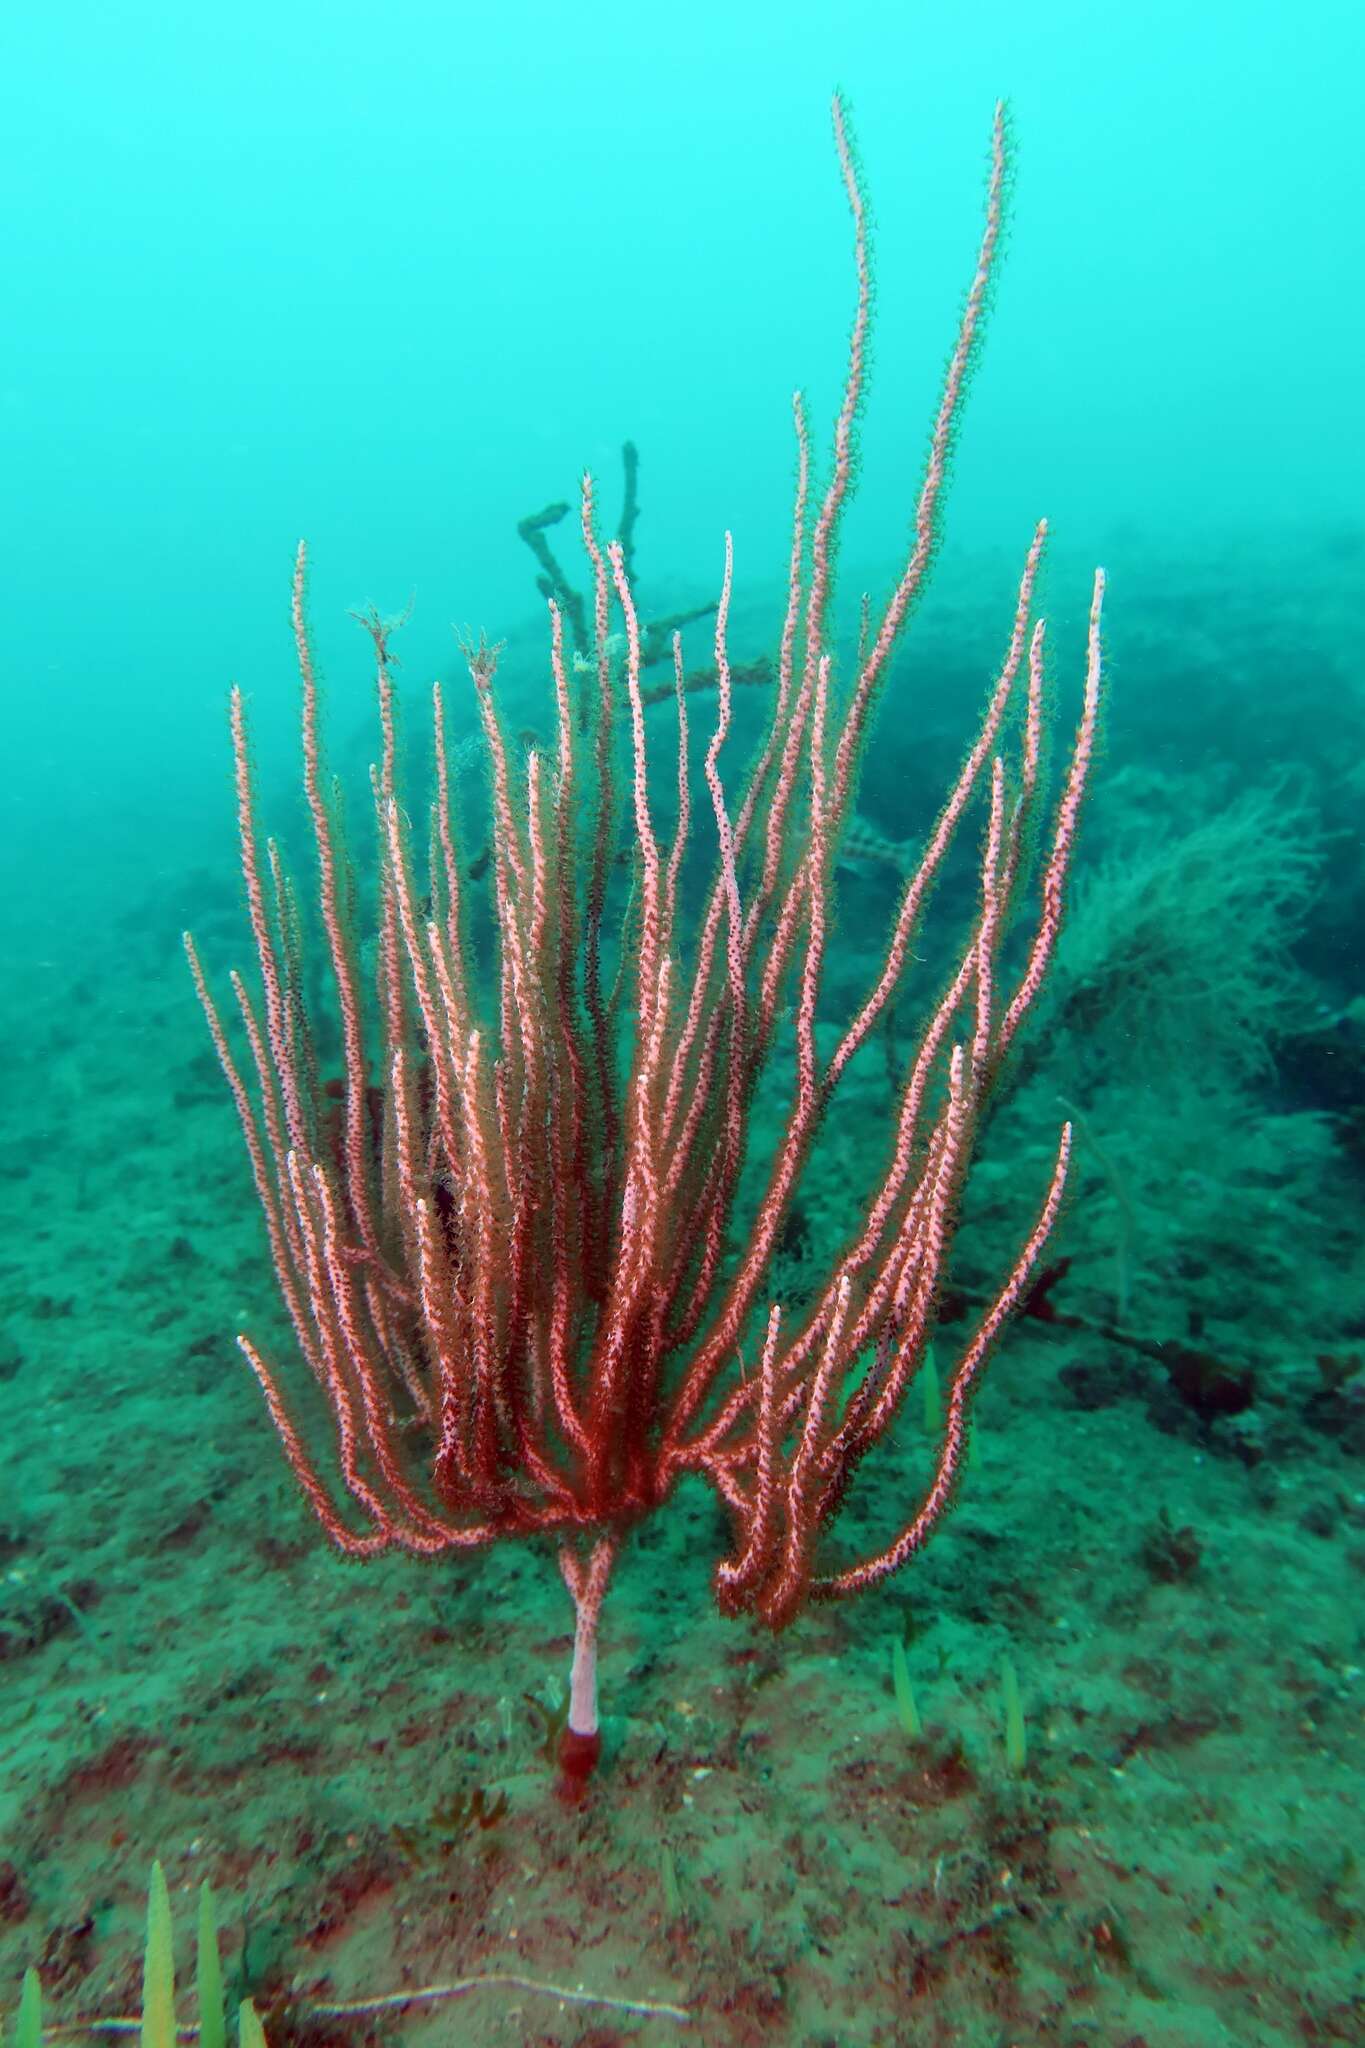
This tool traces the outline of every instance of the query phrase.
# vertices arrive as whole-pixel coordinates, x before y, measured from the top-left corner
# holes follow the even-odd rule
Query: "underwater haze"
[[[0,1206],[0,2019],[35,1968],[50,2026],[135,2013],[150,1867],[165,1869],[183,1984],[201,1883],[216,1897],[229,2006],[251,1999],[272,2042],[994,2044],[1281,2048],[1365,2039],[1362,1691],[1365,1686],[1365,470],[1359,4],[899,4],[250,1],[222,10],[74,1],[0,19],[0,469],[7,801],[0,815]],[[766,1415],[768,1307],[832,1362],[721,1463],[649,1485],[674,1399],[763,1236],[809,1057],[827,1062],[893,961],[836,1108],[812,1115],[755,1292],[723,1350],[739,1417]],[[497,1540],[343,1559],[387,1489],[408,1532],[448,1513],[431,1385],[459,1370],[432,1263],[479,1346],[508,1338],[473,1490]],[[924,1512],[932,1540],[855,1597],[736,1617],[716,1566],[777,1542],[765,1489],[784,1455],[796,1475],[783,1512],[835,1580]],[[572,1554],[618,1545],[601,1621],[602,1757],[585,1788],[564,1761],[584,1634],[534,1494],[529,1414],[563,1464]],[[588,1400],[616,1273],[673,1333],[665,1365]],[[887,1204],[885,1313],[856,1251],[924,1056],[916,1193]],[[810,1472],[879,1401],[915,1328],[914,1364],[885,1435],[810,1507]],[[857,681],[918,535],[927,571],[857,720]],[[636,1488],[605,1515],[574,1432],[573,1386]],[[649,1189],[687,1154],[680,1130],[716,1146],[660,1223],[651,1267],[635,1236]],[[647,981],[653,910],[639,766],[670,872],[663,988]],[[512,1249],[486,1297],[461,1203],[477,1181]],[[597,584],[578,527],[583,472],[624,565]],[[969,1427],[956,1375],[1012,1271]],[[546,1363],[567,1258],[586,1306],[561,1370]],[[435,681],[442,685],[450,789],[428,849]],[[792,571],[796,392],[809,425],[810,505]],[[865,192],[871,281],[862,354],[853,196]],[[821,812],[841,719],[852,719],[848,789]],[[872,1332],[831,1375],[847,1298]],[[843,484],[826,595],[817,514]],[[468,966],[470,1014],[422,982]],[[320,729],[300,691],[298,628],[320,683]],[[189,930],[217,1007],[208,1024],[183,952]],[[996,241],[992,125],[1003,100],[1004,181]],[[900,907],[921,887],[929,909],[896,953]],[[693,967],[714,1042],[687,1036]],[[1012,659],[1019,683],[995,726],[986,705]],[[345,1404],[370,1432],[355,1486]],[[305,804],[300,725],[325,771]]]

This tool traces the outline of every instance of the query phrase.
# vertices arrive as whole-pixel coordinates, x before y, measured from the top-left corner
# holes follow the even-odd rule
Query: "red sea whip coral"
[[[548,606],[555,744],[521,753],[508,744],[496,706],[496,650],[466,647],[488,761],[492,847],[487,886],[497,963],[485,973],[470,938],[471,862],[453,811],[441,688],[434,695],[435,792],[422,877],[396,778],[391,626],[371,615],[383,750],[376,770],[375,988],[360,973],[362,908],[323,763],[299,549],[292,617],[303,689],[304,782],[318,858],[316,893],[344,1078],[321,1081],[300,901],[273,841],[259,839],[241,692],[231,696],[241,854],[261,989],[231,978],[249,1057],[240,1063],[187,935],[190,964],[242,1125],[282,1296],[302,1355],[331,1408],[343,1511],[276,1368],[240,1336],[295,1475],[334,1544],[355,1557],[394,1547],[429,1556],[513,1537],[552,1536],[578,1619],[562,1770],[578,1788],[598,1759],[595,1643],[602,1595],[621,1541],[687,1471],[705,1475],[730,1514],[734,1544],[714,1573],[720,1606],[782,1627],[807,1601],[853,1594],[899,1568],[927,1539],[947,1505],[963,1460],[966,1406],[991,1346],[1028,1287],[1062,1199],[1071,1135],[1064,1127],[1034,1226],[953,1368],[932,1481],[897,1537],[877,1553],[834,1569],[820,1543],[862,1458],[890,1427],[927,1350],[973,1142],[990,1086],[1049,968],[1095,732],[1103,575],[1094,578],[1082,712],[1050,832],[1038,833],[1044,626],[1031,615],[1045,528],[1027,549],[1008,644],[979,729],[900,899],[872,987],[826,1057],[816,1036],[836,859],[875,705],[935,546],[946,464],[997,253],[1006,167],[1006,121],[997,108],[984,237],[944,382],[903,573],[846,671],[832,641],[833,554],[848,500],[866,370],[871,289],[863,193],[842,103],[834,101],[835,140],[854,225],[857,305],[828,481],[813,497],[806,410],[794,400],[797,476],[788,592],[766,736],[738,792],[726,789],[722,761],[731,720],[729,535],[715,625],[716,717],[703,758],[715,869],[697,919],[683,919],[680,886],[692,806],[682,651],[675,638],[678,820],[669,845],[660,841],[647,761],[640,622],[624,552],[599,538],[591,480],[584,480],[580,518],[595,600],[595,651],[586,663],[567,658],[560,612]],[[975,912],[956,961],[926,1005],[858,1228],[791,1318],[768,1296],[773,1259],[829,1103],[902,985],[928,895],[972,802],[985,814]],[[742,1204],[755,1092],[764,1073],[790,1087],[785,1127]],[[1036,878],[1037,908],[1012,977],[1002,944]]]

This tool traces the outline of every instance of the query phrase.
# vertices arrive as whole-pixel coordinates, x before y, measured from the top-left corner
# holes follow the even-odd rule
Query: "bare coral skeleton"
[[[360,1558],[394,1546],[427,1556],[516,1536],[552,1535],[578,1618],[562,1770],[577,1790],[597,1762],[596,1633],[604,1586],[624,1535],[690,1471],[710,1480],[732,1520],[733,1547],[714,1572],[720,1606],[782,1627],[808,1601],[852,1594],[894,1573],[931,1535],[960,1475],[968,1402],[991,1347],[1027,1290],[1061,1203],[1072,1136],[1064,1127],[1034,1224],[953,1367],[931,1481],[892,1542],[855,1562],[827,1563],[821,1541],[863,1456],[887,1433],[927,1352],[982,1106],[1052,960],[1097,719],[1103,574],[1094,577],[1082,710],[1049,833],[1038,833],[1045,631],[1032,612],[1045,528],[1028,547],[1003,660],[975,737],[899,900],[874,982],[825,1055],[816,1044],[835,865],[874,708],[936,543],[945,470],[997,253],[1007,164],[1005,111],[997,107],[984,234],[942,391],[902,573],[843,676],[830,625],[833,553],[848,500],[866,371],[871,295],[864,194],[840,100],[833,129],[854,227],[857,304],[828,482],[815,494],[805,406],[794,400],[797,473],[788,592],[766,736],[737,793],[726,788],[732,552],[728,535],[715,629],[717,711],[703,761],[715,870],[694,915],[684,916],[683,868],[693,805],[681,647],[676,640],[677,824],[662,842],[648,764],[638,604],[621,548],[599,539],[591,480],[583,480],[580,523],[595,596],[595,655],[568,659],[560,610],[548,606],[555,742],[546,752],[512,748],[498,716],[495,649],[466,648],[487,757],[493,841],[487,886],[497,960],[484,963],[471,936],[471,851],[459,842],[440,684],[433,689],[435,786],[422,874],[397,783],[391,626],[371,614],[383,748],[376,771],[375,989],[360,969],[364,892],[353,879],[322,757],[300,547],[293,588],[306,795],[317,852],[316,893],[334,1008],[309,1014],[301,899],[257,824],[242,694],[230,700],[242,863],[261,988],[231,977],[249,1056],[240,1064],[187,934],[190,964],[244,1133],[281,1294],[302,1355],[330,1410],[344,1511],[286,1379],[240,1336],[295,1476],[334,1544]],[[953,970],[928,998],[857,1229],[794,1316],[768,1299],[769,1274],[823,1116],[902,985],[927,900],[970,806],[983,820],[976,909]],[[766,1159],[748,1159],[759,1082],[789,1089],[785,1125]],[[1007,974],[1005,938],[1034,886],[1039,902]],[[341,1080],[322,1081],[318,1046],[339,1034]],[[739,1203],[745,1160],[761,1187]]]

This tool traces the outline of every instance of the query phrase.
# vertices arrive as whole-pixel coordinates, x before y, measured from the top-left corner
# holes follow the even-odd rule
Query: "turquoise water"
[[[270,2040],[1280,2043],[1358,2038],[1362,1457],[1365,1457],[1359,10],[396,5],[166,19],[160,9],[39,13],[0,26],[9,319],[0,342],[9,801],[0,817],[0,980],[8,1050],[0,1165],[0,2013],[35,1963],[56,2022],[134,2012],[147,1872],[160,1856],[188,1946],[198,1884],[220,1899],[229,1991],[260,2006]],[[837,1575],[892,1541],[943,1473],[944,1391],[1071,1145],[1067,1196],[987,1369],[955,1510],[906,1570],[847,1601],[725,1617],[707,1584],[742,1549],[758,1439],[732,1472],[574,1515],[624,1538],[600,1623],[603,1758],[584,1798],[555,1798],[574,1613],[547,1537],[343,1564],[302,1501],[234,1337],[245,1330],[343,1501],[326,1408],[289,1331],[228,1092],[184,966],[192,926],[219,1001],[256,966],[236,846],[228,692],[243,692],[260,828],[299,880],[288,972],[299,1130],[348,1233],[348,1272],[372,1195],[393,1286],[361,1350],[438,1369],[400,1163],[394,1036],[372,991],[385,944],[367,770],[379,757],[373,647],[348,613],[399,614],[395,780],[419,918],[443,915],[448,878],[427,876],[430,683],[444,690],[469,959],[487,1058],[482,1134],[538,1186],[524,1276],[469,1312],[513,1359],[494,1434],[542,1428],[573,1489],[591,1489],[560,1423],[546,1425],[552,1274],[567,1234],[582,1314],[570,1349],[584,1402],[610,1263],[640,1217],[609,1115],[584,1083],[593,1166],[553,1153],[554,1104],[571,1097],[565,1014],[625,1130],[648,884],[630,802],[626,655],[614,641],[606,749],[624,823],[604,871],[607,1026],[584,961],[594,820],[594,645],[569,645],[570,726],[580,752],[564,843],[546,840],[552,879],[579,866],[537,939],[529,879],[520,887],[532,981],[549,1018],[537,1088],[532,1041],[499,1040],[487,766],[461,634],[503,642],[496,690],[515,798],[561,778],[547,616],[519,523],[598,478],[601,540],[616,530],[626,442],[639,452],[634,599],[644,623],[699,612],[684,629],[693,836],[679,863],[671,1011],[651,1109],[662,1130],[673,1061],[717,1143],[725,1056],[690,1068],[681,1037],[718,843],[703,758],[719,712],[712,660],[726,532],[736,567],[729,650],[741,686],[719,767],[735,817],[778,698],[800,389],[811,423],[814,504],[828,479],[856,299],[854,249],[829,97],[846,93],[870,206],[874,326],[856,436],[856,489],[812,663],[828,652],[833,727],[858,675],[859,599],[875,624],[903,563],[935,411],[982,231],[994,104],[1010,108],[1005,231],[951,458],[934,576],[883,677],[869,745],[825,869],[828,947],[813,1042],[827,1061],[886,959],[891,928],[1004,657],[1035,521],[1052,530],[1030,617],[1046,617],[1046,776],[1023,833],[1017,916],[995,935],[1005,1001],[1027,971],[1041,873],[1080,711],[1097,564],[1107,570],[1099,731],[1055,963],[1017,1044],[990,1056],[971,1172],[944,1171],[942,1208],[957,1232],[896,1425],[807,1533]],[[723,1352],[727,1387],[753,1384],[770,1301],[787,1329],[829,1315],[942,989],[972,953],[989,843],[986,765],[907,971],[827,1112],[749,1308]],[[342,1162],[343,1039],[300,790],[290,579],[301,536],[374,1117],[354,1179]],[[763,1188],[791,1128],[809,911],[746,1084],[746,1159],[718,1235],[713,1309],[761,1235]],[[421,967],[397,951],[410,1114],[451,1290],[479,1261],[444,1156]],[[676,829],[676,729],[667,659],[644,667],[640,710],[663,849]],[[823,1448],[891,1369],[871,1341],[831,1388],[810,1442]],[[422,1489],[430,1473],[419,1383],[385,1381],[402,1463]],[[703,1259],[688,1237],[709,1198],[704,1159],[664,1221],[689,1288]],[[622,1463],[653,1458],[668,1416],[631,1399],[615,1410]],[[572,512],[549,528],[559,598],[593,596]],[[813,800],[799,770],[780,887],[806,871]],[[921,1168],[947,1132],[947,1039],[929,1085]],[[1023,709],[1004,719],[1005,802],[1025,790]],[[482,1981],[424,2006],[370,2009],[391,1993]],[[660,1382],[674,1391],[709,1323],[678,1343]],[[758,899],[752,846],[736,862],[745,904]]]

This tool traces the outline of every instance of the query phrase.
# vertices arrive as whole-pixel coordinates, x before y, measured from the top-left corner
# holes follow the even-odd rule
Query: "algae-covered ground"
[[[1360,637],[1346,597],[1362,560],[1339,535],[1268,574],[1251,550],[1178,565],[1138,553],[1113,580],[1107,737],[1054,1005],[984,1140],[935,1353],[946,1370],[972,1302],[1036,1205],[1061,1116],[1076,1120],[1077,1168],[1046,1285],[1000,1346],[976,1412],[976,1454],[958,1509],[912,1568],[859,1603],[812,1609],[779,1639],[717,1615],[708,1582],[727,1532],[711,1494],[685,1487],[632,1538],[610,1588],[601,1631],[606,1755],[583,1805],[560,1803],[546,1754],[568,1668],[573,1613],[548,1550],[508,1545],[457,1560],[343,1563],[305,1510],[232,1337],[246,1327],[286,1366],[290,1354],[234,1120],[180,957],[180,926],[193,917],[220,958],[245,959],[225,788],[176,833],[115,818],[105,861],[11,900],[0,1003],[7,1052],[0,1191],[0,2010],[36,1963],[54,2022],[136,2013],[147,1871],[163,1860],[189,1967],[193,1892],[208,1878],[218,1897],[229,1991],[257,2001],[272,2041],[597,2045],[628,2040],[847,2047],[1280,2047],[1365,2040],[1362,1864],[1365,1512],[1365,1078]],[[791,1290],[834,1255],[843,1193],[876,1168],[889,1088],[879,1052],[826,1127],[779,1278]],[[924,1483],[930,1440],[920,1395],[832,1539],[851,1554]],[[859,805],[889,839],[913,839],[933,812],[903,723],[867,768]],[[934,660],[953,605],[907,660],[934,759],[953,757],[985,671],[954,698]],[[895,878],[843,875],[835,993],[872,965]],[[1007,1759],[1001,1673],[1008,1658],[1023,1692],[1027,1758]],[[924,1732],[908,1733],[891,1687],[893,1643],[903,1643]],[[441,1999],[375,2008],[374,2000],[464,1984]]]

